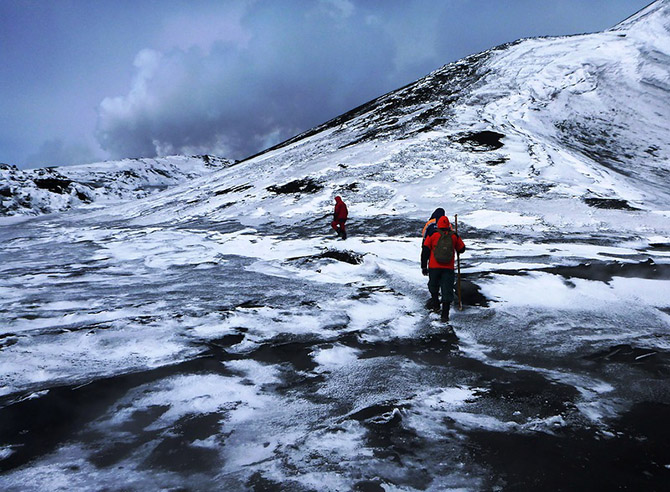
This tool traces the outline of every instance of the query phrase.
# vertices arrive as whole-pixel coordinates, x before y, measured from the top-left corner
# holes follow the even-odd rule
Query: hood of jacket
[[[438,219],[437,226],[440,229],[450,229],[451,225],[449,219],[445,216],[443,216]]]
[[[442,208],[437,208],[433,213],[430,218],[431,219],[438,219],[441,217],[445,216],[445,210]]]

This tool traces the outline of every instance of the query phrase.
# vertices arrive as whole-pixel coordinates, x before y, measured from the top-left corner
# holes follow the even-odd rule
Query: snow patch
[[[339,344],[327,349],[321,349],[312,353],[313,358],[316,363],[320,365],[323,370],[331,370],[336,369],[342,366],[346,366],[354,363],[358,358],[359,350]]]
[[[480,210],[463,216],[461,219],[463,223],[477,228],[486,229],[497,229],[512,228],[539,224],[540,219],[539,217],[524,215],[517,212],[506,211]]]

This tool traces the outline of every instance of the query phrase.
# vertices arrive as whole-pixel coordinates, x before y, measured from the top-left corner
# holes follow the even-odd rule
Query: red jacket
[[[346,220],[348,216],[348,212],[346,204],[342,200],[340,196],[336,196],[335,199],[336,202],[334,212],[334,220]]]
[[[423,245],[426,248],[430,249],[430,255],[428,263],[428,268],[432,269],[436,268],[449,269],[454,270],[454,259],[448,264],[438,263],[434,256],[434,249],[440,237],[441,233],[446,231],[442,229],[425,238]],[[451,237],[455,252],[462,253],[465,251],[465,246],[461,238],[449,230]],[[425,252],[422,256],[422,268],[426,268],[424,267],[426,253]]]

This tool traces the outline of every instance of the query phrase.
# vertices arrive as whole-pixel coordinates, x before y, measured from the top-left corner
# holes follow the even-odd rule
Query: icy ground
[[[610,31],[581,36],[523,40],[447,65],[414,84],[390,93],[244,162],[140,200],[113,207],[32,218],[0,218],[0,490],[28,490],[665,490],[670,480],[670,192],[668,187],[670,148],[670,0],[661,0]],[[419,267],[420,227],[438,205],[459,216],[459,229],[468,248],[462,259],[465,310],[452,313],[452,330],[424,309],[426,286]],[[350,205],[350,239],[338,242],[328,227],[335,194]]]
[[[534,238],[463,228],[469,249],[463,260],[466,308],[452,315],[455,335],[422,307],[427,295],[418,264],[420,222],[390,217],[351,220],[351,239],[344,242],[328,237],[324,220],[281,229],[199,219],[182,225],[134,226],[125,221],[71,214],[6,225],[0,230],[1,281],[0,390],[5,396],[0,414],[0,486],[3,490],[142,489],[191,489],[392,490],[585,489],[647,486],[656,491],[670,473],[667,379],[670,367],[670,238],[655,238],[653,243],[616,236],[559,238],[541,234]]]

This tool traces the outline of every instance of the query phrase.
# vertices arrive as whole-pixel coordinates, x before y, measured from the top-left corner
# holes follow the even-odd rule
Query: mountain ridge
[[[498,189],[505,185],[503,175],[494,173],[490,167],[510,168],[511,161],[526,161],[524,171],[517,166],[507,171],[524,197],[535,190],[561,190],[564,198],[578,198],[587,203],[608,200],[614,209],[618,202],[625,209],[670,206],[670,195],[658,181],[667,178],[667,165],[663,164],[670,154],[664,123],[670,116],[668,104],[657,105],[656,100],[669,99],[670,85],[664,86],[662,79],[670,54],[657,51],[657,40],[644,35],[650,24],[670,42],[670,35],[664,22],[669,10],[667,0],[658,0],[608,30],[597,33],[552,37],[526,38],[504,44],[445,65],[412,83],[385,94],[243,160],[230,176],[236,182],[247,163],[263,176],[269,177],[267,169],[281,152],[298,167],[305,167],[303,180],[311,173],[305,166],[312,157],[322,160],[325,155],[345,154],[347,148],[358,154],[356,149],[367,143],[380,144],[407,142],[424,134],[432,134],[436,146],[444,147],[444,152],[432,155],[473,167],[468,180],[481,177],[480,192],[485,193],[496,180]],[[327,153],[320,156],[318,151],[298,155],[291,147],[310,147],[305,143],[315,139],[321,140],[316,146]],[[221,185],[200,197],[223,196],[229,188],[224,165]],[[281,172],[265,184],[265,189],[291,180]],[[337,182],[350,173],[333,172],[318,179]],[[638,59],[646,72],[637,77],[632,59]],[[533,149],[525,152],[505,152],[512,144]],[[627,99],[648,106],[642,112],[626,103]],[[495,134],[500,135],[490,148],[483,140]],[[252,177],[231,187],[236,189],[248,182],[255,188]],[[477,158],[483,150],[489,153],[486,159]],[[606,84],[614,97],[600,88]],[[564,169],[557,174],[555,160]],[[435,176],[434,169],[426,169],[427,174]],[[243,196],[235,195],[235,206]],[[625,81],[628,87],[616,87]],[[653,119],[654,111],[662,116]],[[213,206],[227,205],[231,200]],[[647,120],[636,125],[636,120]]]
[[[659,40],[649,40],[637,20],[599,33],[547,38],[529,38],[502,45],[449,64],[411,84],[377,98],[239,163],[233,171],[222,170],[205,183],[197,184],[198,204],[184,206],[189,190],[180,188],[154,198],[160,209],[179,208],[181,217],[209,215],[213,218],[254,216],[280,222],[310,210],[315,217],[328,212],[333,195],[342,194],[352,203],[354,215],[407,214],[417,218],[430,215],[437,202],[450,210],[472,213],[481,209],[531,215],[557,230],[566,226],[551,206],[567,207],[570,215],[590,217],[599,209],[608,228],[615,229],[619,221],[635,223],[631,210],[664,211],[670,209],[670,194],[663,182],[668,173],[670,104],[665,87],[649,87],[647,80],[667,73],[666,53],[650,57]],[[663,26],[669,3],[662,1],[642,10],[642,21],[656,25],[670,46],[670,35]],[[316,192],[279,195],[271,190],[276,186],[307,179],[320,183]],[[154,206],[147,201],[142,220],[150,220]],[[426,186],[441,189],[439,196]]]
[[[125,200],[141,198],[175,185],[232,165],[235,162],[214,156],[203,155],[190,157],[184,156],[170,156],[154,158],[144,158],[126,159],[71,166],[61,166],[24,170],[20,170],[15,166],[0,163],[0,216],[19,215],[35,215],[64,211],[94,203],[98,205],[114,203]]]

